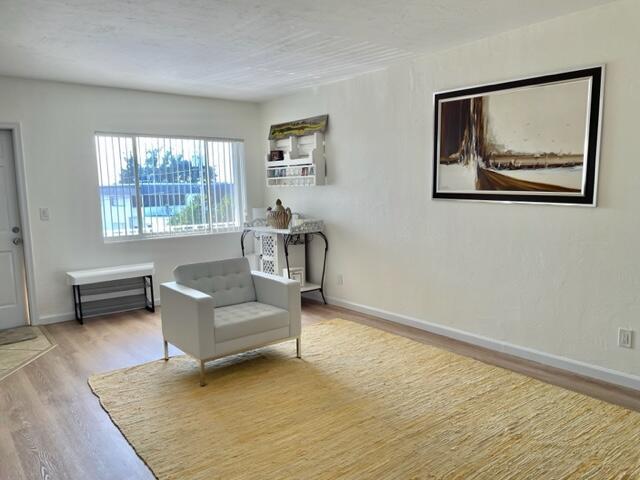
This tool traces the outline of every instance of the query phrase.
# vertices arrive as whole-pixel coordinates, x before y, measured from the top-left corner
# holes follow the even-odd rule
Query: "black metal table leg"
[[[284,240],[284,245],[283,243],[284,249],[285,259],[287,270],[287,275],[289,279],[291,279],[289,263],[288,244],[291,237],[291,235],[283,234]],[[278,273],[277,271],[276,274]]]
[[[240,241],[241,243],[241,247],[242,255],[244,258],[245,254],[244,240],[249,231],[251,230],[243,230]]]
[[[324,292],[324,283],[326,268],[326,263],[328,247],[328,240],[326,236],[325,236],[323,232],[314,232],[316,233],[324,239],[325,245],[322,273],[320,287],[320,293],[325,304],[327,304],[326,297],[325,299]]]
[[[309,259],[308,261],[309,254],[308,250],[309,236],[306,232],[304,235],[304,251],[305,261],[304,259],[305,265],[305,277],[307,273],[308,271],[309,273]]]

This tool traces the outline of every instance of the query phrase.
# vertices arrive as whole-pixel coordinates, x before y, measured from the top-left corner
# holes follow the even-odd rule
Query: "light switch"
[[[50,220],[50,216],[49,209],[47,208],[40,208],[39,211],[40,220],[43,221],[48,221]]]

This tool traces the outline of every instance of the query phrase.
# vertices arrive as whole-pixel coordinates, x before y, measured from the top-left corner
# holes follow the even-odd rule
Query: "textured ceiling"
[[[177,93],[250,100],[260,100],[384,67],[401,59],[446,48],[528,24],[605,3],[609,0],[236,0],[1,0],[0,5],[0,74]]]

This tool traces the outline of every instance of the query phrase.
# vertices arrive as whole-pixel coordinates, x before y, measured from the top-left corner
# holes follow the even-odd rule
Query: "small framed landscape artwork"
[[[289,277],[290,279],[297,280],[303,288],[305,285],[305,269],[301,267],[291,267],[289,271],[285,268],[283,270],[283,277]]]
[[[438,93],[434,97],[435,110],[433,198],[443,199],[587,205],[595,206],[600,124],[602,104],[603,66]]]

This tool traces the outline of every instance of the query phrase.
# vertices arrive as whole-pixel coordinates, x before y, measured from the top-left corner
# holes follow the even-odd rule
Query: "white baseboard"
[[[75,320],[75,312],[69,312],[67,313],[52,314],[46,315],[41,315],[38,319],[33,321],[31,325],[44,325],[58,323],[67,321],[71,320]],[[156,308],[160,306],[160,301],[157,296],[154,303]]]
[[[492,350],[571,372],[577,374],[613,384],[633,389],[640,390],[640,377],[630,374],[587,363],[494,339],[419,319],[360,304],[334,297],[327,297],[328,303],[387,320],[465,342]]]
[[[41,315],[38,319],[34,319],[31,325],[44,325],[58,323],[67,321],[71,320],[75,320],[75,315],[72,311],[68,313],[64,313],[45,315]]]

